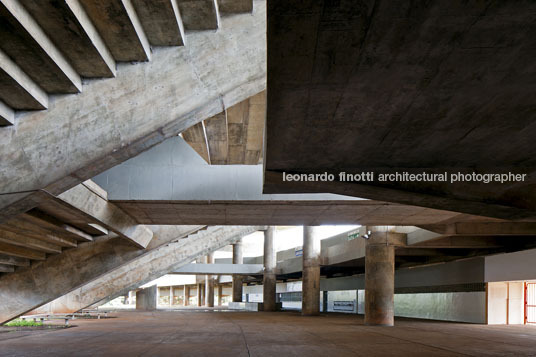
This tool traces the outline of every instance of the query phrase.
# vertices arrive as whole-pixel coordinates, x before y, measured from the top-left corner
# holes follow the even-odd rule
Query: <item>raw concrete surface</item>
[[[326,314],[316,317],[302,317],[296,312],[270,313],[199,311],[186,311],[127,312],[113,313],[117,318],[97,320],[76,320],[72,322],[75,327],[64,330],[45,332],[37,331],[31,334],[0,334],[0,356],[116,356],[120,355],[143,356],[180,356],[184,355],[227,356],[285,356],[289,355],[310,356],[454,356],[510,355],[523,356],[534,355],[536,347],[536,326],[491,326],[397,319],[394,327],[365,327],[361,316],[351,315]]]

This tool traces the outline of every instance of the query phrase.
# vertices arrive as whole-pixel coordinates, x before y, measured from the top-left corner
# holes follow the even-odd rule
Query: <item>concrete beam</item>
[[[94,193],[89,186],[83,183],[61,194],[53,199],[62,204],[79,211],[88,217],[88,221],[94,221],[133,243],[141,248],[146,248],[151,240],[153,235],[152,231],[146,226],[137,224],[131,217],[99,195]]]
[[[101,276],[111,270],[129,262],[138,257],[167,243],[181,238],[202,228],[198,226],[164,227],[154,226],[155,236],[147,250],[141,250],[124,240],[114,235],[109,236],[94,242],[89,242],[75,249],[69,249],[60,254],[48,257],[45,261],[34,262],[31,266],[19,269],[14,273],[0,276],[0,323],[10,320],[51,301]]]
[[[10,265],[19,266],[25,267],[30,265],[30,261],[28,259],[11,256],[3,254],[0,254],[0,264]]]
[[[231,244],[243,236],[254,232],[265,227],[246,227],[223,226],[218,227],[210,227],[179,241],[167,244],[144,254],[135,259],[112,270],[108,269],[106,273],[91,281],[80,286],[76,289],[58,299],[51,304],[55,312],[74,312],[100,302],[104,302],[125,294],[138,287],[172,271],[176,270],[192,261],[197,257],[219,249],[226,245]],[[205,284],[198,284],[198,295],[199,287]],[[2,281],[0,277],[0,287]]]
[[[133,4],[135,8],[148,39],[151,45],[156,46],[181,46],[185,45],[185,37],[183,25],[178,7],[177,0],[133,0]]]
[[[218,0],[218,6],[220,13],[248,13],[253,11],[253,0]]]
[[[225,26],[216,32],[197,32],[189,34],[189,47],[158,48],[150,63],[142,65],[123,64],[119,66],[118,75],[113,81],[91,81],[85,84],[83,94],[59,98],[46,112],[32,112],[20,114],[16,131],[13,127],[2,128],[0,135],[0,221],[39,205],[38,193],[22,192],[43,189],[56,195],[134,156],[243,100],[263,90],[266,84],[266,56],[265,5],[260,0],[252,16],[233,16],[223,19]],[[137,103],[134,111],[132,103]]]
[[[101,35],[103,39],[116,61],[147,61],[151,60],[151,51],[150,46],[140,21],[130,0],[115,0],[105,1],[79,0],[90,18]]]
[[[22,247],[30,248],[39,251],[51,254],[58,254],[62,252],[62,250],[60,246],[52,244],[48,242],[30,237],[18,234],[8,231],[4,230],[0,230],[0,242],[6,243]]]
[[[82,83],[79,75],[62,53],[54,44],[34,19],[18,0],[0,2],[0,15],[2,19],[0,26],[0,36],[2,40],[0,46],[5,53],[17,63],[20,68],[42,88],[49,93],[79,93],[82,89]]]
[[[76,241],[92,241],[94,237],[68,224],[66,224],[55,218],[39,211],[35,210],[31,210],[26,213],[22,214],[19,218],[26,221],[34,224],[38,226],[50,229],[54,231],[59,235],[61,235],[69,239],[73,239]]]
[[[15,271],[15,269],[13,265],[0,264],[0,273],[10,273]]]
[[[263,264],[188,264],[172,272],[172,274],[197,274],[201,275],[205,274],[212,275],[263,275]]]
[[[61,247],[67,247],[69,248],[77,246],[77,240],[57,231],[54,231],[24,220],[25,215],[12,220],[0,225],[0,229],[27,236],[57,245]]]
[[[36,0],[21,0],[21,2],[43,30],[49,37],[61,50],[69,60],[76,71],[83,77],[114,77],[116,72],[116,64],[111,54],[97,30],[82,7],[78,0],[71,0],[55,2]]]
[[[226,112],[223,112],[206,120],[205,119],[204,124],[210,159],[210,163],[213,165],[224,165],[228,163],[228,147],[227,117]]]
[[[48,108],[48,95],[9,57],[5,52],[0,49],[0,97],[5,104],[13,109],[22,110],[39,110]]]
[[[14,123],[15,117],[15,113],[13,109],[8,106],[2,101],[0,99],[0,126],[13,125]]]
[[[43,252],[23,247],[17,246],[17,245],[0,242],[0,253],[16,257],[34,260],[45,260],[47,255]]]
[[[184,26],[186,30],[216,30],[219,26],[219,14],[217,0],[177,0],[180,12],[183,20]]]

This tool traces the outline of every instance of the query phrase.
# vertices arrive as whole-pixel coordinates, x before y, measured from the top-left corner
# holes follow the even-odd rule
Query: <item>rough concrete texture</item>
[[[276,0],[268,2],[268,97],[265,192],[270,193],[295,192],[329,192],[509,219],[536,217],[536,208],[534,138],[536,134],[534,103],[536,68],[533,64],[536,26],[533,15],[536,10],[536,2],[433,1],[429,2],[352,0],[291,1]],[[378,182],[358,182],[282,183],[281,172],[338,172],[342,167],[345,172],[449,172],[507,173],[511,171],[529,175],[525,181],[506,184],[473,182]]]
[[[228,226],[226,227],[211,227],[190,235],[184,239],[168,241],[166,244],[117,266],[107,269],[89,282],[84,282],[81,286],[66,294],[68,290],[63,292],[64,296],[53,303],[61,307],[61,312],[72,312],[77,311],[100,302],[106,302],[118,296],[125,295],[130,291],[140,286],[164,275],[192,261],[197,257],[216,250],[235,241],[243,236],[254,232],[264,227],[251,227],[247,226],[239,227]],[[197,287],[205,285],[200,283]],[[2,283],[0,279],[0,287]]]
[[[72,322],[78,327],[58,331],[30,333],[26,332],[0,334],[0,348],[3,354],[14,356],[113,356],[122,355],[155,356],[197,355],[212,356],[378,356],[504,356],[533,356],[536,330],[533,326],[491,326],[404,319],[397,319],[396,326],[387,329],[365,326],[361,316],[336,314],[324,314],[320,317],[303,317],[293,312],[264,313],[246,312],[231,312],[156,311],[152,312],[125,312],[114,314],[118,318],[95,320],[76,320]]]
[[[238,275],[232,275],[232,302],[242,302],[243,288],[243,280],[242,276]],[[232,264],[243,264],[243,245],[241,239],[233,245],[233,249]]]
[[[389,244],[385,239],[388,234],[380,233],[381,234],[372,233],[366,245],[365,262],[365,325],[371,325],[392,326],[394,322],[394,309],[395,253],[394,246]]]
[[[153,311],[157,309],[157,298],[158,296],[157,291],[158,287],[155,285],[136,291],[136,310]]]
[[[320,312],[320,270],[321,248],[321,242],[315,227],[309,226],[305,226],[303,229],[303,265],[302,282],[302,315],[318,315]]]
[[[16,273],[5,274],[0,277],[0,323],[7,321],[60,297],[73,290],[101,276],[110,270],[118,267],[161,245],[185,236],[203,227],[196,226],[157,227],[151,227],[154,232],[154,237],[147,249],[141,250],[123,239],[113,235],[80,245],[75,249],[66,250],[61,254],[50,256],[47,260],[36,262],[30,266],[19,269]],[[64,312],[74,303],[79,303],[79,298],[67,295],[65,300],[58,302],[58,312]]]
[[[274,243],[275,227],[272,226],[264,231],[264,249],[263,262],[264,266],[263,285],[263,307],[264,311],[276,311],[276,267],[277,263],[275,247]]]
[[[205,286],[206,296],[205,306],[210,307],[214,307],[214,284],[215,286],[214,277],[211,275],[205,275]],[[214,256],[213,252],[212,252],[207,255],[206,259],[207,265],[213,265],[214,263]]]
[[[177,0],[178,5],[185,29],[188,30],[214,30],[218,29],[220,20],[219,18],[218,5],[216,0]]]
[[[253,0],[217,0],[220,13],[231,13],[252,12],[253,10]]]
[[[133,0],[132,2],[138,14],[144,30],[149,42],[154,46],[173,46],[171,45],[181,46],[185,44],[184,40],[185,38],[183,24],[178,9],[177,0]]]
[[[188,47],[156,48],[151,63],[127,64],[118,65],[117,77],[112,80],[91,81],[85,84],[83,93],[76,96],[60,96],[52,98],[47,111],[21,114],[14,125],[0,130],[0,193],[6,193],[45,188],[53,194],[57,194],[133,156],[207,118],[263,90],[266,82],[265,13],[265,2],[258,0],[253,15],[227,17],[221,20],[224,26],[217,32],[197,32],[188,34]],[[0,199],[1,219],[37,205],[30,192],[10,195],[2,195]]]

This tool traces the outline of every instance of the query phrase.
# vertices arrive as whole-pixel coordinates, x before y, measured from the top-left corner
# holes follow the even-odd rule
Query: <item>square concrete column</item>
[[[320,255],[321,249],[320,239],[316,227],[308,226],[303,226],[303,261],[302,284],[302,315],[319,315],[320,311]]]
[[[387,232],[373,232],[370,235],[366,245],[365,258],[365,325],[394,326],[394,276],[395,256],[394,245],[392,244],[393,238],[399,237],[392,237],[393,233]]]
[[[184,285],[184,295],[183,306],[188,306],[189,304],[190,290],[190,286],[186,285]]]
[[[276,254],[274,244],[274,239],[275,227],[271,226],[264,232],[264,258],[263,256],[264,264],[263,289],[263,311],[276,311],[276,276],[275,272],[276,266]]]
[[[206,275],[205,278],[205,306],[208,307],[214,307],[214,279],[212,275]],[[207,264],[214,264],[214,255],[215,254],[211,253],[207,255]]]
[[[232,302],[242,302],[243,288],[243,277],[239,275],[232,275]],[[233,245],[233,253],[232,264],[243,264],[243,260],[242,241],[240,240]]]
[[[136,291],[136,310],[140,310],[151,311],[156,310],[157,306],[158,287],[155,285]]]
[[[216,305],[221,306],[222,306],[222,298],[223,288],[222,284],[218,284],[218,304]]]

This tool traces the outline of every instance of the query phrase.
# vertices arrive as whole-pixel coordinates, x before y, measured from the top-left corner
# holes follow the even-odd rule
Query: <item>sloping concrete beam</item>
[[[214,30],[218,29],[220,20],[219,17],[218,5],[216,0],[177,0],[179,8],[186,30]]]
[[[110,52],[85,11],[78,0],[56,1],[27,0],[20,1],[54,43],[59,47],[79,74],[84,77],[115,77],[115,62]]]
[[[128,240],[141,248],[146,248],[153,237],[152,231],[144,225],[140,225],[133,219],[116,206],[110,203],[99,195],[94,193],[85,183],[78,185],[54,198],[53,199],[62,204],[77,210],[86,215],[89,221],[95,221],[123,238]]]
[[[79,93],[82,89],[82,83],[79,75],[34,19],[18,0],[0,2],[0,16],[2,20],[0,24],[0,46],[5,53],[44,90],[49,93]]]
[[[19,114],[16,131],[13,127],[1,128],[0,137],[0,222],[39,205],[39,192],[24,192],[43,189],[52,194],[56,195],[134,156],[241,101],[263,90],[266,85],[266,36],[265,1],[258,1],[252,16],[232,16],[222,19],[224,25],[218,32],[193,32],[189,34],[189,46],[183,47],[157,48],[150,64],[121,64],[114,80],[87,82],[81,95],[58,98],[46,112],[34,112]]]
[[[59,235],[62,235],[70,239],[73,239],[77,241],[91,241],[93,240],[92,236],[74,227],[64,223],[53,217],[41,212],[35,210],[31,210],[21,215],[19,218],[35,224],[41,227],[45,227],[54,231]]]
[[[23,235],[37,239],[57,245],[61,247],[77,247],[77,240],[58,231],[54,231],[24,220],[23,216],[11,220],[6,223],[0,225],[0,229]]]
[[[55,299],[124,264],[146,253],[167,243],[184,237],[202,228],[198,226],[180,226],[170,227],[156,226],[151,228],[155,231],[155,237],[147,250],[141,250],[124,240],[112,234],[105,238],[93,242],[89,242],[75,249],[67,250],[61,254],[52,256],[46,260],[35,263],[28,267],[19,269],[14,273],[0,276],[0,323],[8,321]]]
[[[498,235],[536,235],[536,222],[458,222],[460,223],[437,225],[423,225],[422,228],[444,235],[462,235],[466,236],[491,235],[497,236]]]
[[[77,311],[102,301],[108,301],[118,296],[126,294],[130,291],[161,276],[178,269],[182,266],[189,263],[198,257],[214,251],[234,242],[246,235],[265,228],[252,226],[216,226],[199,232],[181,240],[164,245],[124,264],[113,270],[109,270],[104,274],[58,299],[50,304],[46,309],[64,313]],[[0,309],[0,321],[2,321],[2,315]],[[2,282],[0,278],[0,288]]]
[[[210,159],[208,151],[208,145],[205,131],[205,127],[203,122],[194,125],[183,132],[182,135],[183,139],[210,165]]]
[[[220,275],[263,275],[263,264],[188,264],[172,272],[172,274],[177,274]]]
[[[158,46],[181,46],[185,45],[185,38],[183,24],[178,7],[177,0],[133,0],[133,4],[139,16],[142,25],[149,41],[151,45]]]
[[[140,21],[130,0],[111,0],[107,1],[79,0],[107,45],[115,60],[120,61],[147,61],[151,60],[151,51],[150,46]]]
[[[2,101],[0,99],[0,126],[10,125],[14,125],[15,115],[14,110],[8,106]]]
[[[0,48],[0,97],[6,105],[14,109],[23,110],[39,110],[48,108],[48,95],[4,52]]]

